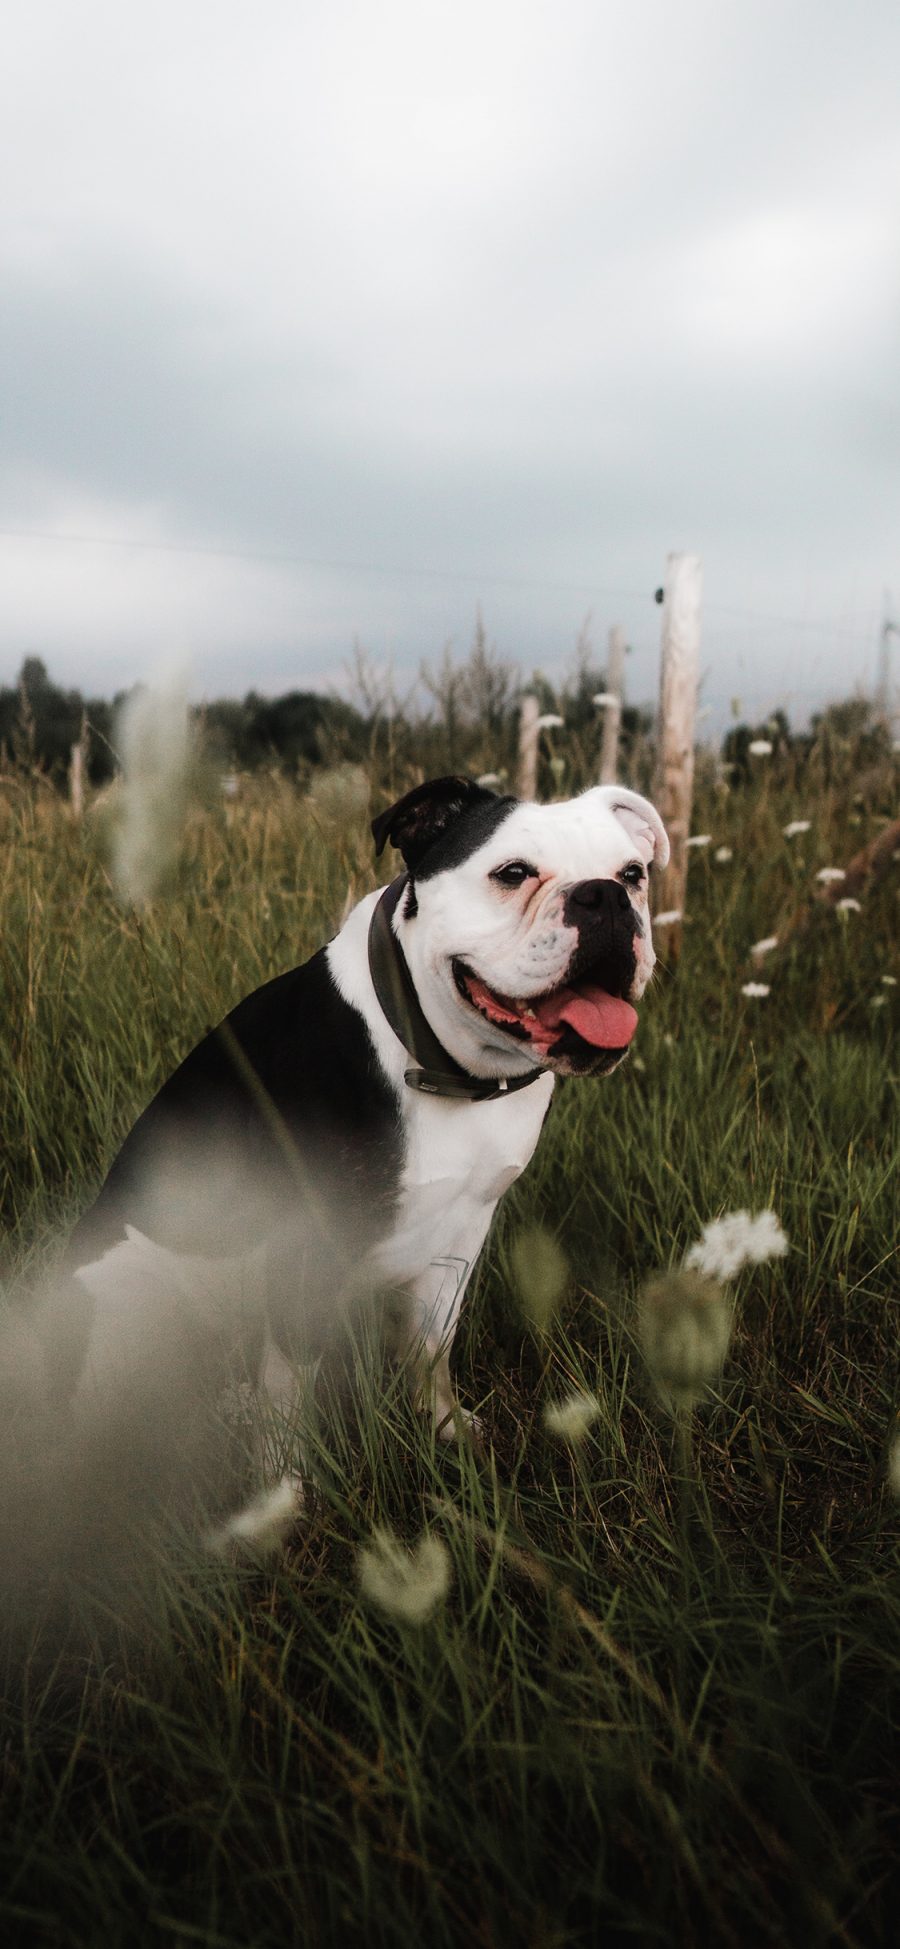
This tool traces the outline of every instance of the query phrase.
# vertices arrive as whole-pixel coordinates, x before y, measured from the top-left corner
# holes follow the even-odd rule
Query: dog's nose
[[[603,880],[585,880],[573,885],[569,890],[569,902],[577,908],[596,913],[605,910],[611,919],[618,912],[630,911],[630,901],[625,887],[617,881]]]

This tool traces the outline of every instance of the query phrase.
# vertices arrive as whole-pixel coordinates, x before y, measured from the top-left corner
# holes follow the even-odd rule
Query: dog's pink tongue
[[[629,1044],[638,1023],[638,1014],[630,1004],[609,994],[600,987],[585,985],[577,991],[563,987],[541,1001],[532,1004],[537,1018],[544,1027],[554,1029],[562,1023],[570,1025],[583,1040],[596,1047],[608,1049],[623,1048]]]

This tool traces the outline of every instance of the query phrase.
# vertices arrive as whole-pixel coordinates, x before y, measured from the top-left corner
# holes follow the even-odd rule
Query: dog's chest
[[[552,1079],[547,1076],[513,1097],[476,1104],[432,1097],[409,1090],[403,1106],[404,1148],[395,1227],[380,1253],[386,1274],[398,1284],[418,1280],[430,1265],[450,1259],[471,1266],[484,1242],[497,1202],[526,1166],[536,1145],[552,1092]]]
[[[368,924],[374,897],[370,895],[354,910],[340,935],[329,946],[328,959],[339,993],[363,1014],[376,1060],[395,1093],[400,1122],[401,1150],[394,1225],[373,1256],[382,1277],[398,1285],[415,1281],[439,1260],[458,1259],[471,1266],[484,1240],[498,1199],[526,1166],[534,1151],[553,1091],[553,1079],[549,1072],[522,1090],[480,1102],[428,1094],[408,1086],[403,1078],[411,1058],[387,1023],[375,999],[366,952]]]

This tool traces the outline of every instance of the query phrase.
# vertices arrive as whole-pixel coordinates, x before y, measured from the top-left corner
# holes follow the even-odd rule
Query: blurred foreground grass
[[[662,963],[629,1064],[608,1081],[560,1088],[534,1165],[504,1203],[468,1305],[456,1363],[461,1398],[487,1420],[488,1457],[439,1453],[396,1382],[360,1351],[353,1405],[323,1393],[316,1441],[318,1506],[274,1566],[230,1568],[203,1558],[193,1538],[164,1520],[138,1559],[127,1624],[86,1574],[67,1594],[69,1626],[16,1639],[5,1662],[0,1913],[8,1940],[117,1944],[448,1943],[562,1945],[596,1941],[869,1943],[894,1939],[900,1614],[896,1515],[885,1473],[897,1406],[897,987],[897,868],[849,914],[821,910],[789,949],[755,966],[749,952],[814,891],[817,868],[845,864],[892,810],[888,776],[859,780],[849,762],[836,777],[771,773],[731,793],[702,778],[694,825],[713,839],[692,854],[688,925],[677,976]],[[76,828],[49,789],[19,773],[0,784],[0,1014],[5,1272],[37,1268],[89,1197],[135,1114],[195,1039],[250,988],[314,950],[374,878],[359,779],[323,781],[311,799],[272,777],[248,783],[237,803],[195,805],[174,885],[142,915],[121,912],[109,888],[102,809]],[[738,1207],[775,1209],[791,1241],[789,1256],[740,1279],[734,1344],[721,1387],[695,1415],[692,1480],[681,1480],[671,1425],[653,1399],[635,1344],[635,1291],[648,1274],[679,1259],[708,1217]],[[378,1525],[412,1542],[426,1529],[445,1543],[453,1574],[447,1603],[420,1627],[393,1620],[359,1591],[356,1552]],[[515,1297],[515,1239],[537,1221],[559,1240],[571,1269],[570,1289],[546,1332],[530,1327]],[[569,1449],[545,1429],[542,1409],[576,1388],[596,1396],[600,1411],[583,1443]],[[809,817],[810,832],[786,840],[783,825]],[[740,994],[754,977],[771,986],[767,998]]]

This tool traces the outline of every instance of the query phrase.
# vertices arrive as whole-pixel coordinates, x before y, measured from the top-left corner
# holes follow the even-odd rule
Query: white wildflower
[[[685,847],[703,848],[710,844],[712,835],[707,833],[707,834],[690,835],[685,842]]]
[[[449,1556],[445,1544],[437,1537],[426,1533],[410,1551],[390,1532],[382,1528],[375,1528],[370,1544],[362,1547],[358,1555],[358,1574],[363,1593],[385,1613],[400,1622],[418,1625],[425,1623],[446,1599],[451,1579]]]
[[[778,935],[764,938],[754,944],[749,951],[754,959],[761,959],[778,946]]]
[[[768,997],[771,991],[770,985],[760,982],[750,981],[742,985],[741,992],[744,996],[754,999],[762,999]]]
[[[568,1443],[576,1443],[582,1439],[601,1411],[600,1404],[595,1396],[577,1392],[573,1392],[557,1402],[547,1404],[544,1410],[544,1422],[549,1431]]]
[[[646,1363],[667,1408],[693,1406],[701,1397],[707,1385],[717,1378],[729,1348],[732,1324],[732,1300],[721,1284],[692,1269],[682,1268],[662,1274],[647,1283],[640,1296],[638,1316],[639,1336]]]
[[[771,755],[773,751],[773,745],[769,740],[763,739],[755,739],[750,741],[747,748],[750,755],[758,757],[765,757]]]
[[[871,1007],[876,1008],[880,1008],[885,1006],[888,998],[882,994],[877,994],[871,998]]]
[[[619,704],[620,700],[616,694],[606,691],[593,694],[592,701],[594,706],[601,709],[610,708]]]
[[[296,1478],[284,1475],[273,1488],[263,1491],[222,1525],[206,1536],[206,1547],[215,1554],[224,1554],[230,1545],[236,1545],[258,1554],[265,1554],[279,1547],[288,1531],[295,1523],[302,1507],[302,1487]]]
[[[539,716],[537,720],[537,730],[559,729],[564,728],[564,719],[561,715],[554,713],[546,713]]]
[[[807,832],[811,829],[811,820],[797,819],[789,822],[783,829],[784,837],[791,838]]]
[[[696,1269],[708,1277],[721,1280],[731,1279],[744,1265],[762,1263],[785,1254],[788,1248],[788,1242],[776,1214],[769,1209],[752,1216],[747,1210],[739,1210],[709,1223],[703,1228],[700,1241],[690,1248],[685,1257],[685,1267]]]
[[[188,707],[184,674],[175,670],[152,687],[141,687],[132,692],[120,712],[117,725],[117,738],[125,780],[112,870],[121,898],[139,904],[151,899],[176,856],[183,821],[190,750]]]
[[[714,856],[715,863],[723,864],[729,862],[733,856],[733,852],[730,847],[723,845],[716,849]]]
[[[883,974],[880,978],[881,982],[884,986],[893,987],[898,985],[897,978],[890,974]]]
[[[653,925],[657,927],[664,927],[677,924],[682,920],[682,910],[667,910],[653,916]]]
[[[844,869],[829,867],[823,867],[816,874],[816,880],[823,884],[839,883],[847,877]]]
[[[849,913],[853,912],[860,913],[862,909],[860,901],[851,897],[842,897],[836,904],[836,911],[844,913]]]

